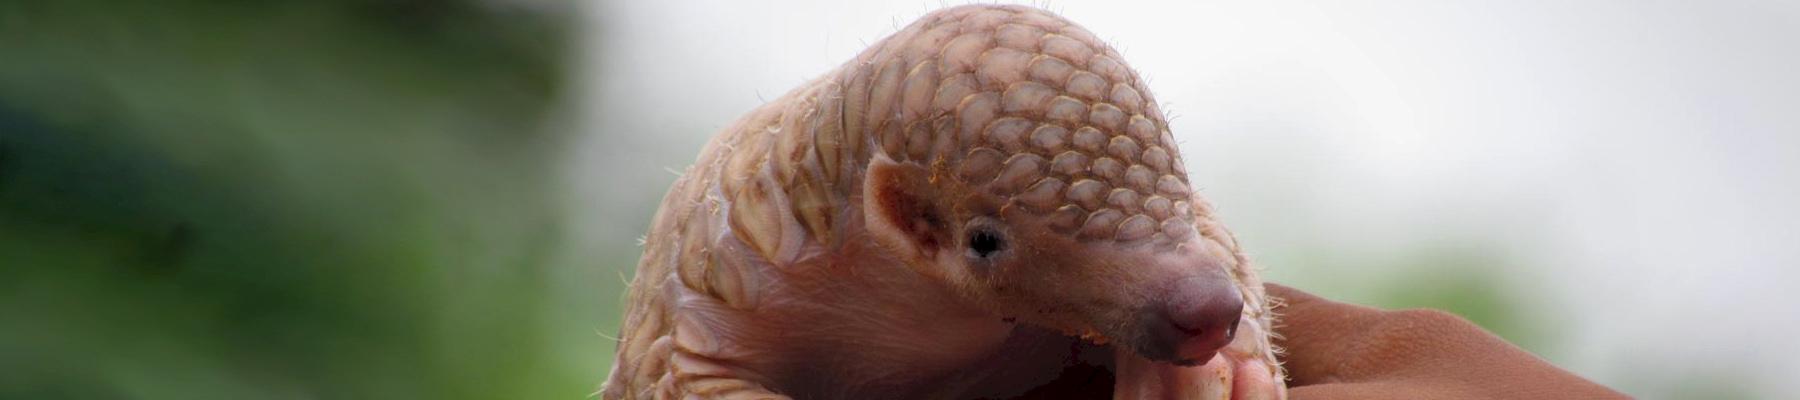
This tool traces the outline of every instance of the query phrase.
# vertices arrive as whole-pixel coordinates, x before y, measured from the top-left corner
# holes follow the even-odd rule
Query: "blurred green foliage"
[[[70,398],[580,398],[595,390],[612,347],[593,333],[616,303],[567,253],[557,182],[565,133],[558,117],[565,96],[570,24],[560,6],[434,1],[199,1],[131,2],[25,0],[0,3],[0,398],[43,399]]]

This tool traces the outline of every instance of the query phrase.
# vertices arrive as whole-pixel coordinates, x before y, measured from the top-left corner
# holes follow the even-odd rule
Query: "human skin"
[[[1434,310],[1411,310],[1389,311],[1335,302],[1277,284],[1267,284],[1268,295],[1281,299],[1275,311],[1283,317],[1276,343],[1287,349],[1283,361],[1290,377],[1292,399],[1614,399],[1626,396],[1557,368],[1453,314]]]
[[[848,63],[747,114],[714,137],[665,198],[653,222],[629,295],[614,369],[601,393],[605,399],[680,398],[983,398],[1248,399],[1286,396],[1269,337],[1271,314],[1256,272],[1207,203],[1191,190],[1169,126],[1144,83],[1113,49],[1079,26],[1048,12],[1021,6],[971,5],[935,11],[875,44]]]

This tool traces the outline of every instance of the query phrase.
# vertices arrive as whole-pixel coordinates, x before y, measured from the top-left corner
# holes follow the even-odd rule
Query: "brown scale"
[[[1135,74],[1118,61],[1118,53],[1082,29],[1055,18],[1019,18],[998,10],[954,20],[925,21],[876,46],[884,50],[851,66],[854,76],[873,75],[860,125],[871,128],[882,155],[897,161],[944,166],[957,172],[952,176],[1031,212],[1056,218],[1058,228],[1085,239],[1130,241],[1184,239],[1191,233],[1191,213],[1175,212],[1189,201],[1188,184],[1165,120]]]

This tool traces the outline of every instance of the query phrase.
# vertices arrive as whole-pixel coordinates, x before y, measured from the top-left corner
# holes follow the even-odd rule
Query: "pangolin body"
[[[1105,326],[1082,325],[1084,311],[1043,312],[1048,333],[1021,334],[1010,315],[983,316],[982,310],[1014,310],[963,306],[959,294],[1035,285],[1065,292],[1123,290],[1100,282],[981,279],[898,266],[930,263],[937,257],[966,257],[958,246],[972,238],[932,228],[960,224],[942,219],[972,215],[1006,223],[1049,241],[1149,252],[1197,251],[1217,264],[1242,299],[1241,325],[1222,358],[1242,359],[1192,368],[1140,359],[1121,349],[1120,361],[1105,364],[1118,376],[1113,398],[1196,393],[1281,396],[1280,373],[1267,340],[1271,319],[1259,279],[1228,231],[1216,222],[1207,203],[1193,194],[1167,123],[1143,82],[1113,49],[1079,26],[1048,12],[1021,6],[975,5],[935,11],[873,45],[844,65],[753,111],[718,134],[670,190],[654,219],[627,303],[614,369],[601,394],[608,399],[699,397],[765,398],[864,397],[872,392],[904,397],[1010,396],[1006,390],[983,392],[993,382],[1020,382],[1029,389],[1032,379],[994,372],[1035,358],[994,354],[1045,344],[1065,347],[1112,340]],[[877,203],[922,212],[900,216],[891,229],[925,251],[901,255],[871,234],[870,203],[886,186],[870,177],[878,166],[917,172],[918,182],[929,206]],[[1101,307],[1045,303],[1043,297],[986,295],[1045,308]],[[1182,381],[1195,388],[1159,388],[1156,378],[1199,373]],[[914,341],[905,336],[954,338],[946,342]],[[1060,341],[1062,335],[1087,337],[1088,341]],[[1091,356],[1052,354],[1050,360]]]

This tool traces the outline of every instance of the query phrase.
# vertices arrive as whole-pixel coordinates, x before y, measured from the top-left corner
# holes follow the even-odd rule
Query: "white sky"
[[[1381,274],[1346,263],[1303,264],[1299,253],[1375,260],[1448,240],[1475,242],[1506,255],[1506,284],[1543,305],[1560,350],[1546,357],[1589,378],[1647,397],[1664,397],[1697,380],[1722,376],[1749,383],[1748,393],[1762,397],[1800,397],[1800,310],[1800,210],[1800,6],[1799,2],[1527,1],[1206,2],[1068,1],[1049,6],[1115,44],[1169,111],[1192,179],[1233,226],[1277,281],[1306,282]],[[584,212],[607,225],[588,228],[602,243],[628,241],[640,235],[672,174],[691,161],[704,139],[755,106],[835,67],[878,38],[941,4],[935,1],[848,2],[822,1],[636,1],[589,7],[588,130],[577,171],[633,171],[627,174],[576,173]]]

